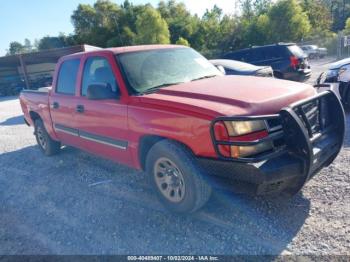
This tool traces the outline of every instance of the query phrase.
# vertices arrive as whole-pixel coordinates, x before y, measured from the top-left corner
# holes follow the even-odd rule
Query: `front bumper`
[[[332,163],[340,151],[343,143],[345,130],[345,118],[343,109],[338,98],[333,92],[327,91],[316,96],[296,103],[282,109],[278,115],[267,116],[219,118],[213,121],[212,127],[212,139],[220,160],[204,159],[198,159],[199,163],[209,176],[211,182],[221,187],[228,187],[259,195],[278,192],[285,192],[291,194],[297,193],[304,185],[310,179],[324,167]],[[249,142],[230,142],[216,141],[213,131],[213,126],[218,121],[227,120],[236,121],[254,119],[278,120],[282,129],[272,130],[267,138]],[[270,139],[274,144],[273,151],[247,158],[228,158],[221,155],[218,149],[218,144],[245,146],[258,144]]]
[[[294,81],[303,82],[310,78],[312,73],[312,70],[309,65],[305,65],[304,68],[295,69],[290,67],[283,71],[283,79]]]

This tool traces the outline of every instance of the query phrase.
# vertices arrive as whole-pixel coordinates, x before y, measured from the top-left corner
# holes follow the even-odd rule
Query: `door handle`
[[[57,102],[53,102],[51,107],[54,109],[58,109],[59,107],[59,103]]]
[[[77,105],[76,108],[76,112],[81,113],[85,112],[84,111],[84,106],[82,105]]]

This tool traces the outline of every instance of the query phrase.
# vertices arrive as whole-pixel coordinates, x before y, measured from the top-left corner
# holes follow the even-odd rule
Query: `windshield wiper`
[[[147,94],[152,93],[155,91],[164,87],[180,84],[185,82],[175,82],[173,83],[164,83],[150,88],[144,91],[139,93],[139,95]]]
[[[191,80],[191,82],[200,80],[204,79],[211,78],[218,76],[219,75],[209,75],[205,76],[197,78]]]

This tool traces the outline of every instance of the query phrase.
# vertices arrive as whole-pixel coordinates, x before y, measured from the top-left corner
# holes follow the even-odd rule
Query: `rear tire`
[[[54,140],[53,140],[47,132],[41,119],[37,119],[34,126],[35,130],[35,136],[39,147],[43,153],[47,156],[51,156],[56,154],[59,153],[61,147],[61,143]]]
[[[185,147],[179,143],[167,140],[162,140],[154,145],[147,154],[146,163],[146,170],[149,176],[150,182],[152,186],[155,190],[159,199],[164,205],[165,207],[174,212],[181,213],[189,213],[194,212],[199,209],[209,200],[212,190],[210,185],[203,179],[203,173],[197,164],[194,155]]]

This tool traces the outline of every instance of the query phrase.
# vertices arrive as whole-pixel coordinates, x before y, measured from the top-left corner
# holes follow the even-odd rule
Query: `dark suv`
[[[283,79],[298,81],[304,81],[311,76],[311,71],[310,66],[307,59],[307,55],[295,44],[289,44],[281,43],[279,44],[253,47],[232,52],[226,54],[221,58],[228,59],[237,60],[249,63],[256,65],[262,65],[271,66],[274,72],[275,77]]]

